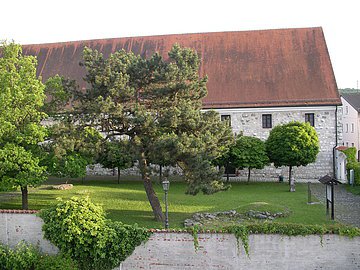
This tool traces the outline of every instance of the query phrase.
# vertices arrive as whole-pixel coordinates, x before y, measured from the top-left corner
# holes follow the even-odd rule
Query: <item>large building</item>
[[[315,128],[320,140],[320,152],[316,162],[305,167],[294,168],[294,175],[297,180],[317,179],[326,174],[333,174],[335,169],[334,149],[342,139],[341,114],[342,116],[341,102],[323,32],[321,28],[309,28],[230,32],[186,34],[106,39],[22,46],[24,53],[38,56],[38,74],[44,79],[56,74],[75,79],[82,87],[86,87],[82,79],[85,74],[84,68],[79,66],[84,46],[99,50],[106,56],[120,49],[131,51],[144,57],[148,57],[157,51],[167,59],[167,53],[175,43],[193,48],[200,54],[202,62],[199,71],[201,75],[208,75],[208,95],[203,101],[203,109],[216,109],[223,119],[230,119],[233,132],[266,139],[272,127],[292,121],[310,122]],[[277,178],[279,174],[287,175],[287,168],[275,168],[270,166],[265,169],[256,171],[254,177],[262,180]]]
[[[360,123],[360,119],[359,115],[360,111],[360,93],[342,93],[341,98],[343,105],[343,145],[349,147],[355,147],[358,151],[360,148],[360,129],[359,131]],[[360,158],[359,154],[356,158]]]

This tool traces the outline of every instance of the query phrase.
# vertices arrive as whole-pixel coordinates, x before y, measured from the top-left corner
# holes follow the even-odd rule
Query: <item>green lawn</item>
[[[355,195],[360,195],[360,186],[354,186],[354,187],[350,185],[346,185],[346,187],[347,191],[348,191],[354,194]]]
[[[297,184],[295,193],[289,193],[287,183],[234,183],[229,191],[208,195],[198,194],[197,196],[185,195],[185,184],[181,182],[171,182],[169,194],[169,217],[170,227],[181,228],[184,220],[191,217],[194,212],[210,212],[230,210],[234,209],[240,211],[254,208],[257,205],[276,211],[287,208],[291,213],[288,217],[278,219],[279,222],[286,222],[308,224],[333,224],[326,216],[324,204],[307,205],[307,184]],[[152,212],[141,181],[123,181],[119,184],[114,180],[86,180],[83,184],[79,181],[73,181],[74,189],[62,191],[50,189],[45,185],[35,189],[30,189],[29,196],[29,209],[43,209],[56,202],[57,197],[67,198],[89,194],[93,202],[102,204],[110,219],[116,220],[131,224],[135,223],[150,228],[161,228],[163,224],[153,221]],[[21,209],[21,195],[19,191],[10,193],[0,192],[0,209]],[[155,183],[155,189],[161,201],[163,201],[163,192],[161,186]]]

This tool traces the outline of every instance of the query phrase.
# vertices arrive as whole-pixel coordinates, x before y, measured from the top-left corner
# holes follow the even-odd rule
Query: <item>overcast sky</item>
[[[337,82],[339,88],[356,88],[360,81],[360,0],[224,0],[179,0],[175,1],[167,0],[129,0],[125,1],[105,0],[98,1],[90,0],[63,0],[59,1],[43,0],[1,0],[0,5],[0,40],[7,39],[23,44],[31,44],[92,39],[167,34],[209,32],[303,27],[323,27]]]

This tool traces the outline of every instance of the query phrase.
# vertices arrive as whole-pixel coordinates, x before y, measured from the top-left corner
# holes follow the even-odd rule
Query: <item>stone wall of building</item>
[[[320,145],[320,150],[316,162],[305,167],[293,167],[293,174],[296,181],[300,182],[309,181],[316,181],[321,177],[327,174],[333,175],[333,148],[343,141],[342,135],[343,133],[342,120],[342,107],[330,106],[322,106],[310,107],[283,107],[261,108],[223,109],[218,109],[219,115],[230,115],[231,119],[231,124],[234,134],[242,134],[246,136],[256,136],[264,141],[268,138],[271,128],[262,128],[262,114],[272,114],[272,127],[292,121],[296,121],[305,122],[305,113],[314,113],[315,124],[315,128],[319,137]],[[282,175],[286,178],[288,177],[288,167],[275,168],[274,166],[268,166],[264,169],[260,170],[256,169],[252,170],[252,181],[277,181],[279,176]],[[117,170],[103,168],[100,164],[88,165],[87,172],[88,175],[117,175]],[[139,167],[135,166],[121,171],[121,175],[140,175]],[[247,177],[248,170],[240,170],[237,176],[231,178],[231,181],[244,181]],[[180,168],[170,168],[170,174],[181,174],[182,172]],[[158,175],[158,166],[154,166],[152,174]]]
[[[296,181],[315,181],[327,174],[333,175],[333,149],[337,144],[337,142],[342,141],[342,127],[341,122],[342,108],[333,106],[325,106],[321,107],[296,107],[262,108],[226,109],[216,110],[222,115],[230,115],[232,128],[235,134],[242,134],[246,136],[254,136],[259,138],[264,141],[268,138],[271,128],[262,128],[262,114],[272,114],[272,127],[292,121],[296,121],[305,122],[305,113],[314,113],[315,124],[314,126],[318,135],[320,143],[320,150],[316,162],[305,167],[293,167],[293,174]],[[275,168],[274,166],[267,166],[264,170],[252,170],[252,179],[257,180],[276,180],[280,174],[288,177],[288,167]],[[239,178],[243,178],[247,176],[247,170],[239,171]]]

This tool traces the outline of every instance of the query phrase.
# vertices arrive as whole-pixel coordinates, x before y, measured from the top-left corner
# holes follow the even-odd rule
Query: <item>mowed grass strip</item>
[[[183,227],[183,221],[197,212],[211,212],[233,210],[246,211],[261,205],[262,210],[275,211],[286,209],[290,212],[290,216],[277,219],[277,222],[283,222],[307,224],[330,224],[335,223],[325,216],[325,207],[324,203],[307,205],[307,184],[297,184],[296,192],[290,193],[287,183],[232,183],[232,187],[229,191],[221,192],[211,195],[199,194],[195,196],[185,194],[186,184],[182,182],[172,182],[168,196],[169,206],[169,219],[170,227],[179,228]],[[149,228],[162,228],[163,224],[154,220],[151,208],[141,181],[121,181],[119,185],[116,180],[87,180],[82,183],[81,181],[72,181],[74,188],[69,190],[60,190],[50,189],[51,181],[38,188],[30,189],[29,194],[29,208],[36,210],[44,209],[55,203],[58,197],[65,199],[75,196],[84,196],[89,195],[93,202],[101,204],[107,213],[108,218],[130,224],[136,223]],[[0,192],[0,209],[21,209],[21,192]],[[154,182],[154,187],[164,209],[164,193],[160,184]]]

